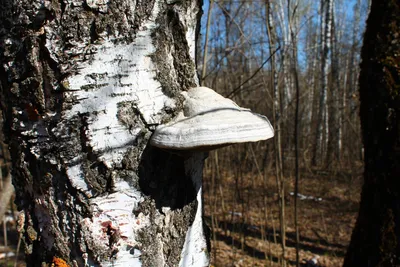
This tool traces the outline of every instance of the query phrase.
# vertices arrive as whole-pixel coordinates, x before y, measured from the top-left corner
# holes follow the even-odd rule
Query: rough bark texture
[[[196,215],[201,211],[201,185],[201,160],[189,166],[188,159],[148,146],[148,140],[156,125],[169,120],[181,109],[182,100],[179,91],[198,85],[194,55],[195,41],[200,13],[201,0],[185,1],[140,0],[128,1],[88,0],[84,1],[68,0],[52,1],[0,0],[0,52],[1,106],[5,121],[5,130],[13,160],[13,182],[17,192],[16,204],[25,214],[23,239],[25,243],[28,266],[50,266],[64,261],[70,266],[198,266],[207,265],[207,252],[201,218]],[[190,240],[192,227],[195,215],[201,226],[196,240]],[[201,264],[193,258],[202,258]]]
[[[400,266],[400,188],[398,184],[400,173],[400,32],[400,2],[396,0],[372,0],[371,12],[368,19],[362,52],[361,72],[359,80],[361,105],[360,110],[363,138],[365,149],[365,167],[364,180],[359,215],[345,261],[344,266]]]

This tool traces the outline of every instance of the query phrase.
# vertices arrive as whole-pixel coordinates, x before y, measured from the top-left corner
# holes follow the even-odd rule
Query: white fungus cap
[[[183,111],[172,121],[164,125],[159,125],[156,129],[151,138],[150,143],[154,146],[162,148],[180,150],[197,150],[195,149],[210,150],[219,147],[235,143],[254,142],[268,139],[274,136],[274,131],[267,117],[252,112],[248,109],[242,108],[231,100],[223,97],[210,88],[204,87],[196,87],[182,93],[185,98]]]

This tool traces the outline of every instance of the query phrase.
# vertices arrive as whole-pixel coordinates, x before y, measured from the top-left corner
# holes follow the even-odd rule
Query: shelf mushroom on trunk
[[[197,194],[197,209],[194,221],[187,233],[185,243],[182,252],[180,266],[201,266],[208,261],[206,242],[203,231],[202,212],[202,172],[204,160],[206,157],[205,152],[221,147],[236,143],[253,142],[269,139],[274,136],[274,132],[270,122],[266,117],[252,112],[251,110],[240,107],[231,100],[220,95],[210,88],[204,87],[196,87],[182,93],[185,99],[183,103],[183,110],[179,113],[175,119],[165,124],[157,126],[150,140],[150,145],[171,151],[174,153],[180,153],[186,156],[185,163],[185,172],[187,176],[190,176]]]
[[[175,150],[203,150],[208,151],[219,147],[237,143],[254,142],[271,138],[274,134],[273,129],[268,119],[264,116],[252,112],[248,109],[242,108],[231,100],[223,97],[213,90],[206,87],[196,87],[182,93],[185,98],[183,109],[174,120],[166,124],[158,126],[152,136],[150,141],[152,145],[161,148]]]

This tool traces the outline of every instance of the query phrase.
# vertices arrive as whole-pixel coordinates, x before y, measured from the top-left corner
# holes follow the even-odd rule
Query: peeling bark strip
[[[5,117],[5,129],[12,155],[14,184],[17,192],[17,206],[26,213],[23,224],[28,266],[49,266],[56,259],[72,266],[208,266],[208,259],[201,215],[201,178],[203,157],[186,159],[147,146],[151,132],[156,125],[169,120],[181,110],[183,100],[179,92],[198,85],[195,67],[195,38],[199,21],[201,1],[172,1],[150,0],[126,1],[92,0],[80,1],[68,0],[54,1],[0,0],[2,8],[0,15],[0,75],[1,107]]]

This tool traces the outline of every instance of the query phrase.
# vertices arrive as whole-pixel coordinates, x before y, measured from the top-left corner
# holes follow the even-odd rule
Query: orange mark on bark
[[[55,256],[53,258],[52,265],[50,266],[55,267],[69,267],[69,266],[66,262],[66,261],[62,259]]]

